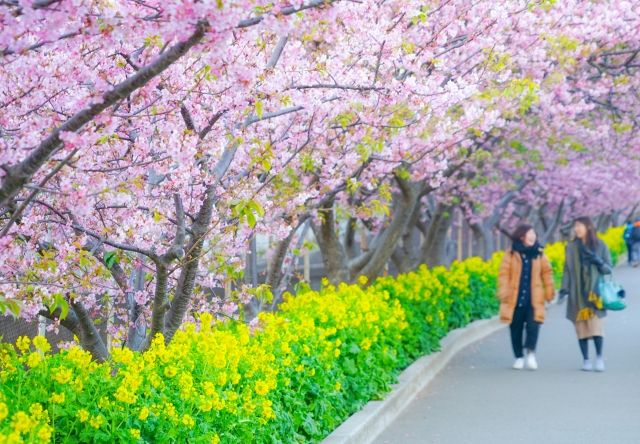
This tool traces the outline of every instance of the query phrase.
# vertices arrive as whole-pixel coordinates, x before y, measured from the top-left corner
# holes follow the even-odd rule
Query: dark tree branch
[[[278,11],[278,15],[287,16],[309,9],[330,5],[339,0],[309,0],[298,7],[294,6],[290,6],[282,8]],[[244,28],[256,25],[264,20],[264,14],[259,16],[243,20],[236,26],[239,28]]]
[[[196,130],[192,117],[189,111],[183,103],[180,107],[180,112],[183,119],[188,130],[193,131],[195,132]]]
[[[166,263],[169,263],[176,259],[180,259],[185,255],[184,246],[186,234],[185,217],[182,201],[178,193],[174,194],[174,203],[176,211],[176,233],[171,248],[162,256],[162,260]]]

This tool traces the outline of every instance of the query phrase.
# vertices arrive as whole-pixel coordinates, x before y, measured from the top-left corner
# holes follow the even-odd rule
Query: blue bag
[[[624,300],[625,296],[625,291],[622,286],[616,283],[611,278],[607,278],[600,276],[598,284],[598,288],[599,294],[602,299],[604,308],[608,310],[618,311],[626,308],[626,304]]]

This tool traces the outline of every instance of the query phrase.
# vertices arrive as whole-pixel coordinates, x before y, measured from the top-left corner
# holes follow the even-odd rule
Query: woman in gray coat
[[[610,253],[605,243],[598,238],[594,224],[589,218],[577,218],[574,223],[575,239],[567,244],[566,255],[561,291],[561,297],[567,297],[567,318],[574,323],[584,361],[582,371],[592,371],[594,367],[589,358],[589,350],[588,343],[589,339],[593,339],[596,351],[595,371],[604,371],[603,349],[604,319],[606,312],[603,308],[602,300],[598,293],[598,283],[600,276],[612,273],[612,262]]]

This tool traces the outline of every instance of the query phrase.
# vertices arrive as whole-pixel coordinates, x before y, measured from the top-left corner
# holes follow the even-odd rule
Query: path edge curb
[[[466,347],[496,332],[505,327],[499,320],[498,316],[489,319],[474,321],[465,327],[450,331],[441,341],[441,351],[421,357],[408,367],[399,375],[398,382],[392,386],[392,389],[383,400],[368,402],[362,409],[351,416],[327,437],[323,440],[322,444],[369,444],[388,427],[429,384],[450,361],[459,352]]]

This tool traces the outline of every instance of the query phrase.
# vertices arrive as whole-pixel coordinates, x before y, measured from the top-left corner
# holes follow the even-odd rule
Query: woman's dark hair
[[[579,217],[574,220],[574,224],[579,223],[585,226],[587,230],[586,244],[591,250],[595,250],[598,242],[597,231],[595,226],[592,220],[588,217]]]
[[[534,227],[530,225],[526,224],[522,224],[517,227],[511,235],[511,237],[512,241],[516,242],[517,241],[522,241],[523,239],[530,230],[534,230]]]

